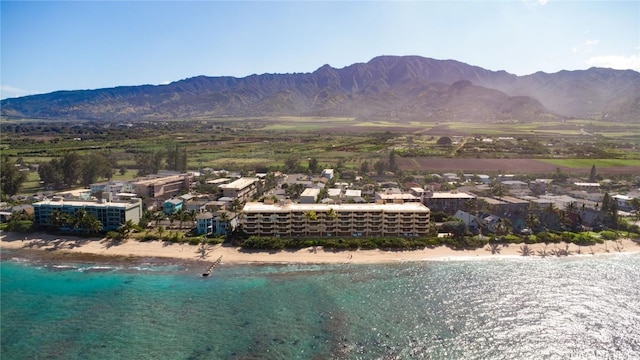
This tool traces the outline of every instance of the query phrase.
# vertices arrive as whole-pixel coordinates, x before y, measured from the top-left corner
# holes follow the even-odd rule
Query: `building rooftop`
[[[455,199],[453,198],[462,199],[472,199],[476,198],[476,196],[463,192],[434,192],[426,197],[436,199]]]
[[[46,200],[34,203],[33,206],[62,206],[85,207],[110,207],[123,208],[127,208],[133,205],[138,205],[138,202],[104,202],[96,201],[62,200]]]
[[[248,202],[243,209],[243,213],[270,212],[282,212],[327,211],[332,208],[337,212],[355,212],[359,211],[368,212],[374,211],[397,212],[419,212],[428,213],[429,209],[420,203],[415,202],[399,204],[375,204],[371,203],[359,204],[305,204],[295,203],[273,204],[266,204],[259,202]]]
[[[258,181],[259,181],[259,179],[254,177],[244,177],[239,179],[238,179],[228,184],[223,184],[219,186],[219,188],[224,189],[233,189],[240,190],[245,188],[249,186]]]
[[[132,184],[136,185],[141,185],[162,184],[177,181],[183,181],[186,176],[185,174],[181,174],[179,175],[175,175],[160,177],[156,177],[154,178],[137,181]]]
[[[300,196],[311,196],[315,197],[319,195],[320,191],[320,189],[316,188],[306,188],[301,194]]]
[[[405,193],[392,193],[378,192],[380,193],[376,193],[376,195],[379,199],[384,200],[415,200],[420,199],[415,196],[411,194]]]

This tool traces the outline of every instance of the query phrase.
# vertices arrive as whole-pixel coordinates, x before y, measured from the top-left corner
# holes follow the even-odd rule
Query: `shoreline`
[[[277,251],[244,250],[238,247],[215,245],[206,246],[170,243],[158,241],[140,242],[132,239],[116,243],[106,239],[71,237],[63,237],[41,233],[27,234],[9,233],[2,231],[0,235],[0,250],[9,250],[42,259],[76,261],[89,263],[112,262],[133,262],[148,261],[164,263],[173,263],[178,262],[196,264],[210,263],[222,256],[222,264],[376,264],[417,261],[438,261],[488,259],[499,259],[523,257],[519,251],[522,244],[501,245],[493,251],[488,247],[471,250],[454,250],[444,246],[414,250],[348,250],[324,249],[320,247]],[[618,240],[609,240],[602,244],[580,247],[574,244],[569,244],[569,257],[599,255],[619,253],[640,253],[640,244],[630,239],[623,238]],[[545,248],[545,243],[527,245],[534,251],[530,258],[556,257],[551,250],[566,250],[567,243],[551,244],[546,245],[546,256],[539,255]]]

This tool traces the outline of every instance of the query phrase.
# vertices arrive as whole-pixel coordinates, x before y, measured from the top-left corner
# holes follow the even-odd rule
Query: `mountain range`
[[[575,118],[628,122],[640,121],[640,72],[600,68],[552,73],[538,72],[524,77],[501,71],[492,71],[453,60],[439,60],[415,56],[379,56],[366,63],[358,63],[339,69],[325,65],[310,73],[264,74],[240,78],[224,76],[218,77],[198,76],[163,85],[125,86],[90,90],[57,91],[52,93],[5,99],[0,102],[0,112],[3,117],[55,120],[90,120],[123,121],[255,116],[320,116],[353,117],[365,120],[412,121],[457,121],[476,122],[510,120],[526,122],[550,119]]]

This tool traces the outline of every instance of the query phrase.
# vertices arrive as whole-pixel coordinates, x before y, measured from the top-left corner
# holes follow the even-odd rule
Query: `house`
[[[196,217],[197,229],[197,233],[201,235],[204,234],[209,234],[213,233],[214,215],[210,212],[204,212],[197,215]]]
[[[473,215],[462,210],[458,210],[454,215],[454,218],[458,219],[464,223],[466,225],[467,229],[473,233],[477,233],[479,229],[479,223],[477,217]]]
[[[334,176],[334,169],[325,169],[323,170],[322,171],[321,176],[327,179],[332,179]]]
[[[508,196],[497,197],[497,199],[505,203],[505,207],[506,211],[513,213],[523,213],[527,211],[529,207],[529,201],[514,197]]]
[[[502,219],[498,216],[496,215],[483,213],[478,216],[479,222],[481,224],[485,227],[487,228],[487,230],[493,233],[496,233],[500,224],[502,223]]]
[[[319,194],[320,194],[320,189],[316,188],[306,188],[301,194],[299,200],[300,203],[312,204],[317,202]]]
[[[183,200],[178,198],[176,198],[167,200],[163,203],[163,213],[167,215],[170,215],[178,212],[182,210],[183,208]]]
[[[631,201],[635,198],[626,195],[622,195],[618,194],[610,197],[617,202],[618,209],[624,211],[629,211],[633,210],[633,208],[631,204]]]
[[[604,214],[600,211],[593,209],[587,208],[576,211],[579,215],[583,226],[590,228],[595,228],[603,225],[604,219]]]

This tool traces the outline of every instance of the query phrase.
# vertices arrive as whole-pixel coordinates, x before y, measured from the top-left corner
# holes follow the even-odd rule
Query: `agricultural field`
[[[371,165],[379,160],[386,160],[393,149],[397,154],[397,164],[402,171],[413,173],[468,172],[475,173],[521,173],[548,174],[559,170],[574,174],[586,174],[594,164],[601,174],[622,175],[640,175],[640,124],[619,124],[602,121],[567,120],[554,122],[544,121],[533,123],[503,122],[477,124],[457,122],[425,123],[420,122],[396,123],[385,121],[361,121],[351,118],[259,118],[192,119],[125,124],[85,122],[2,121],[1,138],[2,155],[9,156],[32,168],[60,157],[66,152],[73,151],[83,155],[98,151],[105,151],[113,161],[116,176],[129,179],[138,173],[138,155],[173,148],[185,149],[186,168],[190,170],[209,168],[251,172],[283,169],[286,161],[293,158],[304,167],[311,158],[317,159],[320,167],[340,167],[357,170],[365,160]],[[39,189],[37,173],[31,172],[24,188],[30,192]],[[451,141],[440,145],[444,138]]]

